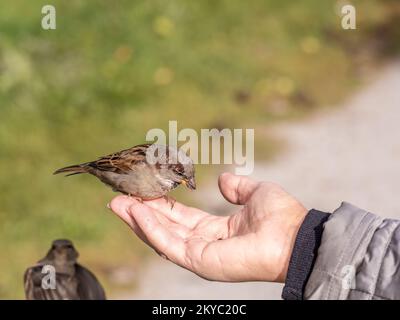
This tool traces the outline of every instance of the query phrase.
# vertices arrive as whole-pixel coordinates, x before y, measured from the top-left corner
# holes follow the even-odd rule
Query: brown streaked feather
[[[97,160],[76,165],[69,166],[58,169],[52,174],[69,173],[65,176],[69,176],[77,174],[86,173],[92,168],[99,170],[104,171],[114,172],[120,174],[125,174],[132,170],[133,165],[137,165],[146,161],[146,150],[152,144],[143,144],[134,147],[101,157]]]
[[[81,164],[77,165],[74,165],[61,168],[57,170],[52,174],[56,175],[54,174],[66,173],[71,172],[65,176],[69,176],[77,174],[86,173],[87,173],[87,170],[86,165],[88,164]]]
[[[150,144],[143,144],[135,147],[123,150],[119,152],[115,153],[102,157],[95,161],[88,163],[87,166],[103,171],[108,171],[117,173],[122,174],[127,174],[135,166],[141,163],[146,163],[146,151]]]

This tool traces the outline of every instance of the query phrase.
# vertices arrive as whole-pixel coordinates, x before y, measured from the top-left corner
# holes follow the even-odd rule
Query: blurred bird
[[[87,269],[77,263],[78,253],[70,240],[54,240],[52,246],[46,256],[35,265],[27,269],[24,275],[24,287],[27,300],[106,300],[105,293],[101,285],[93,274]],[[50,278],[45,279],[43,278],[52,276],[47,266],[53,267],[55,271],[54,287],[48,286]]]
[[[143,144],[102,157],[94,161],[62,168],[54,172],[54,174],[64,173],[68,173],[67,176],[76,174],[87,173],[94,175],[107,185],[111,186],[113,190],[143,200],[149,200],[162,197],[166,197],[167,193],[181,184],[185,185],[190,189],[194,190],[196,186],[194,174],[195,174],[194,166],[192,161],[184,152],[173,147],[155,144]]]

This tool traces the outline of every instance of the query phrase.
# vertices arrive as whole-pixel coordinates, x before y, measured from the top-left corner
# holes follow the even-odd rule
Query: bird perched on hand
[[[101,285],[93,274],[89,270],[77,263],[78,254],[71,241],[62,239],[53,241],[52,246],[45,257],[35,265],[27,269],[24,275],[24,284],[26,299],[31,300],[106,300],[104,291]]]
[[[54,172],[54,174],[64,173],[68,173],[67,176],[76,174],[87,173],[94,175],[107,185],[111,186],[113,190],[143,200],[150,200],[166,196],[168,192],[182,184],[193,190],[196,188],[195,177],[195,172],[193,162],[182,150],[169,146],[154,144],[143,144],[102,157],[97,160],[67,167],[62,168]]]

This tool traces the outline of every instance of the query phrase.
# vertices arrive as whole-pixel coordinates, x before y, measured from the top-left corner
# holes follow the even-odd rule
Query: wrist
[[[289,219],[288,223],[285,229],[285,242],[282,254],[282,260],[280,265],[281,267],[281,271],[277,280],[277,282],[285,283],[287,276],[288,271],[290,262],[295,245],[298,233],[307,215],[308,211],[307,209],[301,206],[296,212],[291,219]]]
[[[255,280],[284,283],[287,276],[288,267],[294,246],[298,231],[307,213],[307,209],[306,209],[300,205],[295,208],[290,207],[285,210],[285,215],[280,211],[273,215],[274,217],[272,222],[269,218],[265,232],[264,230],[265,237],[263,240],[264,245],[260,247],[261,251],[257,250],[259,254],[257,258],[259,267],[257,274],[259,277]]]
[[[308,212],[298,230],[296,238],[294,242],[285,277],[285,286],[283,290],[282,296],[284,299],[299,300],[303,298],[303,294],[308,279],[310,275],[317,256],[317,253],[322,236],[324,223],[326,222],[330,215],[329,213],[321,212],[313,209]]]

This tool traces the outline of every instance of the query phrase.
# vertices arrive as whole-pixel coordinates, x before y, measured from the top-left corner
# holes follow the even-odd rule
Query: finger
[[[130,206],[134,204],[134,200],[131,198],[127,196],[117,196],[110,202],[109,206],[111,210],[115,213],[127,224],[132,228],[134,227],[135,223],[131,216],[129,215],[128,210]]]
[[[146,201],[145,204],[156,210],[160,215],[156,215],[160,222],[162,223],[165,218],[171,223],[165,226],[179,234],[182,238],[186,239],[194,234],[203,238],[213,240],[226,238],[228,235],[228,223],[229,217],[223,216],[216,216],[195,208],[185,206],[180,203],[175,203],[173,209],[171,209],[171,205],[163,199],[158,199],[156,200]]]
[[[136,200],[130,197],[126,196],[117,196],[111,201],[109,205],[111,210],[129,226],[142,241],[151,246],[147,238],[135,221],[133,217],[129,214],[128,209],[133,205]]]
[[[258,187],[259,183],[245,176],[240,176],[229,173],[224,173],[220,175],[218,183],[220,190],[225,199],[233,204],[237,204],[241,205],[245,204],[253,192]]]
[[[175,233],[173,233],[164,226],[157,218],[154,210],[148,206],[136,201],[135,203],[131,205],[128,212],[132,215],[140,228],[154,249],[164,255],[170,260],[179,265],[186,266],[185,259],[186,246],[184,240]]]
[[[157,210],[164,215],[174,222],[185,226],[189,228],[194,228],[200,220],[209,215],[209,214],[201,210],[183,205],[183,203],[175,202],[172,209],[171,207],[171,203],[162,198],[154,200],[146,201],[145,200],[145,204],[152,208]]]
[[[155,209],[150,207],[155,215],[158,221],[166,228],[172,232],[177,234],[178,236],[182,238],[186,238],[188,235],[190,231],[190,229],[184,225],[175,222],[170,220],[169,218],[162,213]]]
[[[139,238],[147,244],[150,245],[146,237],[135,221],[134,217],[130,215],[129,210],[130,206],[131,206],[138,201],[133,198],[126,196],[117,196],[111,201],[110,205],[110,209],[114,211],[124,222],[130,226],[133,231],[137,234]],[[156,211],[154,212],[156,216],[160,223],[161,223],[182,237],[186,237],[188,235],[189,229],[183,225],[179,225],[170,220],[161,213]]]

